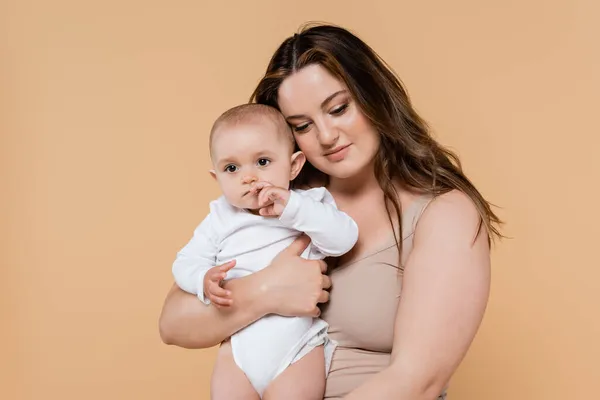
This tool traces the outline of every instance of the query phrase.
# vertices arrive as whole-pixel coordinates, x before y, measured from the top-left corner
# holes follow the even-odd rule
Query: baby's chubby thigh
[[[325,361],[324,346],[320,345],[312,349],[299,360],[287,368],[269,384],[262,398],[265,400],[278,400],[282,399],[291,400],[322,400],[324,396],[326,379],[326,374],[323,365]]]
[[[307,317],[285,317],[277,315],[267,315],[233,335],[231,340],[233,355],[236,363],[244,372],[259,393],[265,390],[269,383],[293,361],[300,350],[310,341],[313,324],[313,318]]]
[[[220,346],[211,379],[210,395],[211,400],[259,400],[260,398],[258,394],[247,378],[234,362],[230,341],[226,341]]]

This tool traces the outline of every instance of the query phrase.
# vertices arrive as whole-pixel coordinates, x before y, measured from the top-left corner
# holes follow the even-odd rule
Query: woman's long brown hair
[[[278,109],[278,90],[284,79],[307,65],[319,64],[345,84],[362,111],[381,135],[381,144],[375,160],[375,175],[383,191],[388,215],[393,228],[393,214],[397,217],[401,237],[401,206],[394,182],[435,197],[455,189],[465,193],[474,203],[481,217],[479,228],[484,224],[488,232],[488,240],[494,236],[501,237],[498,226],[502,223],[492,210],[490,205],[464,174],[458,157],[433,139],[425,122],[414,109],[403,85],[392,69],[364,42],[346,29],[331,25],[319,25],[305,28],[282,43],[271,59],[265,74],[252,95],[250,101],[272,106]],[[294,182],[296,186],[306,185],[327,177],[308,162]],[[393,229],[398,249],[401,255],[402,243]]]

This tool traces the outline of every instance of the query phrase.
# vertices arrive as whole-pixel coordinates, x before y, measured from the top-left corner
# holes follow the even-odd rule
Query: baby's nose
[[[256,176],[247,175],[242,178],[242,183],[245,184],[250,184],[255,182],[258,180]]]

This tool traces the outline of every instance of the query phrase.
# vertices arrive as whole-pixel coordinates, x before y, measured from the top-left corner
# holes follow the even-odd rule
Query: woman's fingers
[[[315,307],[312,312],[310,316],[314,317],[315,318],[319,317],[321,313],[321,310],[317,307]]]
[[[312,240],[306,235],[302,234],[291,243],[286,249],[281,252],[289,255],[293,255],[300,256],[308,246]]]
[[[269,281],[267,285],[270,289],[270,312],[286,316],[305,316],[318,317],[321,313],[318,305],[330,301],[330,295],[327,290],[332,286],[331,279],[323,273],[327,271],[327,264],[321,260],[308,260],[300,256],[307,249],[311,240],[305,233],[296,238],[286,249],[279,253],[265,271],[271,271],[267,274],[261,271]]]
[[[327,263],[323,260],[319,260],[319,264],[321,271],[322,274],[326,273],[328,267]]]
[[[329,301],[330,295],[328,291],[324,290],[322,290],[318,299],[318,303],[326,303]]]

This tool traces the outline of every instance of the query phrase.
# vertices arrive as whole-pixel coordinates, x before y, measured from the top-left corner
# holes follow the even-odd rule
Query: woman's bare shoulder
[[[458,190],[453,190],[433,198],[425,208],[415,230],[415,238],[420,237],[424,237],[432,235],[444,237],[446,241],[457,242],[465,242],[467,239],[472,244],[475,237],[479,233],[479,229],[484,230],[485,228],[481,223],[481,217],[474,203],[468,195]]]

